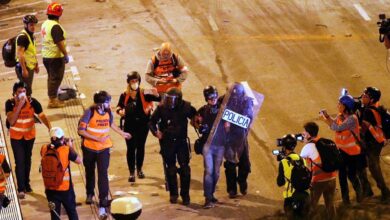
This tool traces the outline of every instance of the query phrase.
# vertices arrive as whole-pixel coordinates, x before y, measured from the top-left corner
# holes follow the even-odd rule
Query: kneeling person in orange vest
[[[5,155],[1,154],[0,155],[0,212],[3,207],[7,207],[10,201],[9,200],[5,194],[7,178],[9,177],[10,171],[11,173],[10,167],[6,159]]]
[[[110,149],[113,145],[109,135],[110,127],[116,132],[126,139],[131,139],[131,134],[124,132],[113,122],[113,115],[110,108],[111,96],[105,91],[99,91],[94,94],[94,104],[84,112],[84,114],[80,120],[78,130],[79,135],[83,138],[82,144],[83,158],[83,162],[85,167],[86,179],[87,204],[92,204],[93,200],[95,184],[95,168],[97,163],[98,177],[99,201],[99,214],[100,218],[107,218],[106,207],[109,207],[108,196],[109,188],[108,175],[108,171],[110,155]]]
[[[71,178],[70,161],[80,164],[82,163],[82,159],[77,154],[73,148],[72,140],[64,138],[64,133],[62,129],[58,127],[53,127],[50,131],[51,143],[47,145],[43,145],[41,149],[41,154],[42,158],[41,161],[42,175],[45,187],[45,193],[51,209],[51,220],[60,219],[59,217],[61,210],[61,204],[63,205],[68,215],[69,219],[76,220],[78,219],[76,208],[75,194]]]

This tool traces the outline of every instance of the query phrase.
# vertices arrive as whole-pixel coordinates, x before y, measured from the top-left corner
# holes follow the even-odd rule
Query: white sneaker
[[[108,216],[106,212],[106,209],[104,207],[100,207],[99,210],[99,220],[106,220]]]

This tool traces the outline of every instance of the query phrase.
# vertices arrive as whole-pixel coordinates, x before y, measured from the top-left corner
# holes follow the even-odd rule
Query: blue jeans
[[[204,147],[203,153],[204,161],[204,169],[205,167],[204,174],[204,195],[206,199],[212,199],[215,191],[216,185],[218,181],[220,174],[220,169],[222,162],[225,148],[222,146],[211,145],[209,149],[207,151]]]

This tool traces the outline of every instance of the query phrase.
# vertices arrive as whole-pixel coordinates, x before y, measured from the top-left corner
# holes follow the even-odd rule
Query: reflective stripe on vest
[[[140,92],[141,101],[145,115],[149,115],[150,113],[153,109],[153,102],[149,102],[145,100],[144,94],[144,90],[142,87],[139,92]],[[128,102],[129,97],[130,99],[130,94],[126,93],[124,94],[126,94],[124,104],[124,106],[126,106]]]
[[[70,184],[70,175],[69,164],[70,166],[69,155],[70,150],[69,146],[63,145],[65,146],[61,146],[56,149],[59,155],[61,164],[63,168],[65,171],[63,179],[63,181],[58,187],[52,188],[46,188],[49,190],[61,191],[65,191],[69,190]],[[47,144],[46,144],[42,146],[41,151],[41,156],[45,155],[44,154],[47,150]]]
[[[18,38],[22,35],[26,35],[29,41],[29,45],[28,46],[25,50],[24,52],[25,62],[28,69],[33,70],[38,62],[36,56],[37,52],[36,51],[36,42],[32,40],[30,36],[27,32],[27,31],[23,29],[19,35],[17,37],[15,42],[16,46],[15,48],[17,48],[18,45],[17,44]],[[19,60],[17,56],[16,57],[16,61],[19,62]]]
[[[382,122],[380,114],[375,110],[373,109],[371,109],[372,112],[376,121],[376,126],[371,125],[369,126],[369,130],[372,135],[378,143],[383,143],[386,139],[383,132],[382,127]],[[379,106],[374,106],[377,107]]]
[[[284,184],[285,189],[283,192],[283,194],[284,198],[288,198],[291,197],[295,190],[292,187],[290,182],[288,181],[291,179],[291,175],[293,167],[293,165],[286,159],[282,159],[281,162],[282,162],[285,179],[285,186]],[[299,160],[300,158],[298,154],[293,153],[287,156],[293,160]]]
[[[5,174],[2,168],[2,164],[5,160],[5,156],[1,154],[0,155],[0,193],[4,193],[6,189],[6,179]]]
[[[346,130],[342,131],[337,131],[335,137],[335,142],[338,148],[343,151],[349,155],[356,155],[360,154],[361,150],[360,146],[357,144],[355,138],[350,130]],[[359,132],[359,125],[357,117],[354,115],[348,117],[353,117],[356,123],[356,125],[354,129],[354,132],[359,139],[360,139]],[[340,125],[344,122],[341,119],[340,115],[338,115],[336,121],[336,125]]]
[[[87,126],[86,132],[93,136],[101,138],[104,137],[108,136],[108,135],[110,128],[110,113],[106,112],[104,115],[100,115],[95,108],[94,110],[93,108],[94,113]],[[99,151],[112,147],[112,143],[110,138],[107,138],[104,143],[98,142],[91,139],[85,138],[84,139],[84,146],[95,151]]]
[[[51,34],[51,31],[54,25],[59,25],[63,31],[63,35],[65,40],[66,38],[66,32],[62,26],[60,25],[58,21],[52,20],[46,20],[42,25],[41,29],[42,41],[42,57],[45,58],[59,58],[64,57],[64,55],[60,50],[56,44],[55,44]],[[64,45],[65,47],[66,49],[66,45]]]
[[[21,109],[15,124],[10,127],[10,135],[11,139],[19,140],[23,138],[26,140],[29,140],[35,138],[35,131],[34,110],[31,105],[29,99]],[[13,109],[14,113],[16,110],[16,105],[17,107],[16,103]]]

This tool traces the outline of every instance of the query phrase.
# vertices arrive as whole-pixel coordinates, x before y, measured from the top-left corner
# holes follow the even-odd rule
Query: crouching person
[[[76,208],[75,194],[71,178],[70,161],[81,164],[82,160],[77,154],[73,148],[72,140],[64,138],[64,133],[62,129],[58,127],[53,127],[50,131],[51,143],[47,145],[42,145],[41,152],[42,160],[41,158],[42,174],[46,191],[45,192],[51,211],[51,219],[54,220],[60,219],[61,203],[64,207],[70,220],[78,220],[78,216]]]

